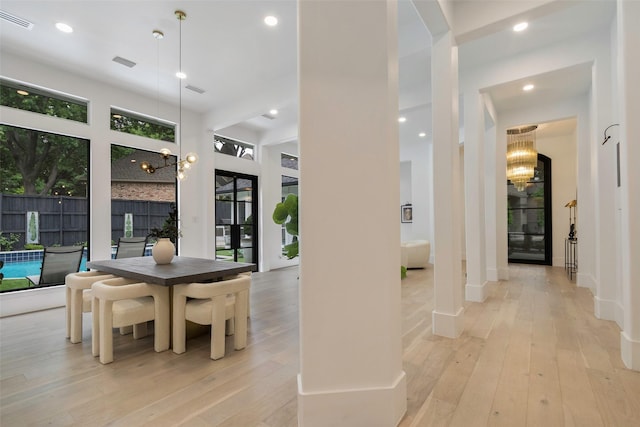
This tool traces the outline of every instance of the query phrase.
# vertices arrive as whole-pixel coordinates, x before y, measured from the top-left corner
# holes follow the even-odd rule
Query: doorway
[[[551,158],[538,153],[538,159],[533,178],[529,181],[523,191],[518,191],[512,183],[508,180],[508,262],[548,265],[552,265],[552,228],[551,181]]]
[[[216,170],[215,179],[215,195],[216,259],[221,260],[252,263],[256,265],[253,271],[257,271],[258,255],[258,178],[255,176],[220,170]]]

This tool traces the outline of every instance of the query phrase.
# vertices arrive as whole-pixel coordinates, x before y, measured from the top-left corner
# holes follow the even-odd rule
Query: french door
[[[509,180],[508,185],[508,262],[523,263],[552,265],[552,225],[551,220],[552,216],[551,193],[551,159],[539,153],[533,179],[529,181],[522,192],[518,191]]]
[[[215,191],[216,259],[221,260],[252,263],[256,264],[254,271],[257,271],[258,255],[258,184],[257,177],[228,171],[216,170],[215,179]]]

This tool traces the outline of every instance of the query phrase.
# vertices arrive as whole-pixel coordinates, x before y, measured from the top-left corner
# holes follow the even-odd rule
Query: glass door
[[[523,191],[518,191],[512,183],[508,180],[508,262],[523,263],[552,265],[551,205],[551,159],[538,153],[538,162],[533,179],[529,181]]]
[[[216,204],[215,208],[216,222],[216,259],[221,260],[252,263],[256,264],[255,271],[257,271],[258,254],[257,229],[258,208],[257,197],[258,192],[257,177],[238,173],[216,170],[215,180],[216,186]]]

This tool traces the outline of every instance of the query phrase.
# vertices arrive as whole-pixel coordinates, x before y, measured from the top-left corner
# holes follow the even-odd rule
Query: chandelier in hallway
[[[534,171],[537,164],[536,137],[535,133],[537,125],[522,127],[523,128],[508,129],[507,132],[508,139],[507,144],[507,179],[511,181],[518,191],[523,191],[527,183],[534,175]]]

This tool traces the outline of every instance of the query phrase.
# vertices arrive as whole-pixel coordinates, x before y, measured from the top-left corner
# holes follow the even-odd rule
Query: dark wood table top
[[[87,262],[87,267],[93,269],[123,277],[139,280],[144,282],[168,286],[184,283],[213,281],[243,272],[253,271],[255,264],[212,260],[208,259],[175,256],[170,264],[158,265],[151,256],[92,261]]]

